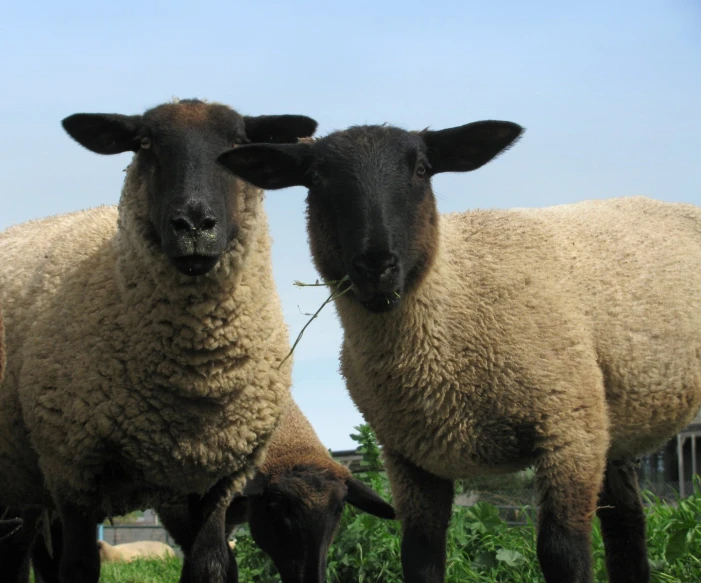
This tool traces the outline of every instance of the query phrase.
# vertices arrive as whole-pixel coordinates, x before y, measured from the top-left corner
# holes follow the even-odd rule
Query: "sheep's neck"
[[[158,353],[159,371],[151,371],[151,375],[165,380],[155,380],[176,389],[180,386],[189,393],[197,393],[193,379],[207,378],[248,361],[251,349],[255,344],[250,337],[260,333],[250,321],[249,314],[268,311],[266,303],[272,303],[269,290],[274,290],[269,258],[270,246],[260,190],[246,189],[239,235],[214,269],[207,275],[193,278],[180,274],[168,261],[161,251],[145,245],[147,224],[134,217],[132,201],[123,195],[120,205],[119,229],[114,242],[117,257],[116,276],[125,323],[129,328],[130,342],[142,343],[133,354],[144,354],[144,363],[154,362],[152,353]]]

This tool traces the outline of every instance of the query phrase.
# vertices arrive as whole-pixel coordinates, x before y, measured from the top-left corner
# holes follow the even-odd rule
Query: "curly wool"
[[[5,371],[6,363],[5,336],[2,312],[2,307],[0,304],[0,383],[3,380]]]
[[[537,454],[541,474],[548,477],[549,491],[564,493],[554,504],[565,520],[581,520],[570,508],[594,507],[606,457],[617,459],[649,451],[673,436],[692,419],[701,404],[701,209],[690,205],[661,203],[640,196],[538,209],[478,211],[441,216],[440,239],[434,265],[418,288],[405,294],[394,313],[372,314],[345,296],[335,302],[344,328],[342,368],[351,396],[385,448],[388,458],[407,459],[431,473],[447,479],[464,478],[475,474],[512,471],[534,463]],[[566,499],[575,479],[587,483],[587,502]],[[409,510],[410,500],[404,503],[399,470],[392,486],[400,509]]]
[[[15,226],[0,235],[0,292],[5,309],[10,367],[0,392],[0,467],[10,470],[0,480],[0,504],[46,504],[42,473],[51,492],[71,492],[91,504],[98,501],[106,515],[149,506],[157,499],[206,490],[222,477],[235,475],[237,491],[261,461],[265,443],[276,425],[291,382],[291,361],[277,368],[289,349],[288,336],[272,275],[269,238],[261,190],[239,181],[240,232],[214,270],[195,279],[177,273],[147,236],[146,187],[139,183],[136,158],[128,170],[119,208],[101,207]]]

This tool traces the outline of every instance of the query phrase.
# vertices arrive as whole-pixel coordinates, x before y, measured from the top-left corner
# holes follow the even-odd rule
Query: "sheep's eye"
[[[151,147],[152,143],[149,137],[142,137],[140,140],[140,147],[143,149],[147,149]]]
[[[416,169],[416,175],[420,177],[424,176],[426,173],[426,168],[423,164],[419,164]]]

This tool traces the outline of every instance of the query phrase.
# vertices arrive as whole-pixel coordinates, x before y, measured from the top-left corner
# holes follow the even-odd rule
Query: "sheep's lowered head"
[[[321,583],[325,581],[326,559],[329,547],[335,534],[346,502],[361,510],[381,518],[392,519],[396,516],[394,509],[369,487],[354,477],[339,464],[338,471],[312,465],[303,465],[275,476],[270,476],[260,472],[247,483],[242,496],[235,498],[227,513],[227,524],[239,524],[248,521],[252,535],[257,545],[269,555],[278,569],[284,583]]]
[[[404,293],[417,285],[430,268],[437,246],[437,210],[430,177],[440,172],[464,172],[478,169],[514,143],[524,130],[516,123],[497,121],[482,121],[439,131],[410,132],[391,126],[356,126],[314,141],[288,145],[250,145],[224,152],[218,160],[236,175],[262,188],[273,189],[302,185],[308,188],[308,226],[311,249],[317,268],[326,280],[339,280],[348,274],[356,300],[371,312],[387,312],[398,306]]]
[[[61,122],[68,134],[87,149],[100,154],[115,154],[130,151],[135,153],[136,168],[147,187],[146,217],[149,242],[158,247],[181,273],[194,276],[205,274],[213,268],[238,233],[236,185],[235,179],[216,164],[216,156],[227,147],[254,142],[293,143],[299,138],[312,135],[318,124],[309,117],[292,115],[247,117],[225,105],[192,99],[166,103],[149,110],[142,115],[101,114],[73,114]]]

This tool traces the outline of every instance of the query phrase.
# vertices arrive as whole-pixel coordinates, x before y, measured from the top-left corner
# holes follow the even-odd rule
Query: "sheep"
[[[352,291],[335,300],[344,333],[340,366],[352,398],[383,444],[387,470],[403,534],[401,557],[405,582],[443,582],[445,567],[445,534],[450,518],[454,480],[479,474],[510,472],[535,464],[539,496],[537,555],[547,583],[586,583],[592,581],[590,530],[595,511],[601,520],[609,578],[613,583],[649,581],[644,518],[634,466],[636,456],[660,446],[691,420],[701,404],[701,208],[692,205],[664,203],[641,197],[584,202],[541,209],[485,210],[439,215],[430,182],[434,173],[474,171],[518,140],[523,128],[510,122],[486,121],[438,131],[408,132],[392,126],[359,126],[309,143],[283,146],[251,145],[221,154],[220,162],[243,179],[266,189],[307,186],[308,234],[313,261],[326,282],[349,276]]]
[[[290,363],[281,364],[290,345],[271,271],[270,243],[260,190],[231,177],[214,163],[216,155],[228,145],[262,140],[287,141],[312,134],[317,122],[305,116],[244,117],[226,105],[184,99],[158,106],[141,115],[75,114],[62,121],[65,131],[81,145],[101,155],[133,151],[118,208],[104,206],[15,226],[0,234],[0,299],[3,303],[9,365],[0,392],[0,505],[56,509],[62,522],[64,541],[59,580],[95,583],[99,576],[99,558],[95,542],[95,525],[107,516],[151,506],[159,500],[189,494],[197,535],[192,551],[194,580],[222,582],[232,566],[224,541],[218,541],[229,502],[258,464],[290,390]]]
[[[20,516],[14,518],[6,519],[4,518],[0,519],[0,543],[9,538],[20,530],[23,524],[23,520]],[[2,312],[2,306],[0,303],[0,383],[3,381],[6,363],[5,350],[5,339]],[[4,552],[0,547],[0,553]]]
[[[2,306],[0,303],[0,384],[4,377],[6,362],[5,337],[3,321],[2,314]]]
[[[283,583],[322,583],[325,579],[327,554],[338,527],[344,505],[347,502],[366,512],[385,519],[394,519],[394,509],[369,487],[353,476],[347,468],[334,460],[320,441],[312,426],[294,401],[290,400],[278,426],[269,442],[265,460],[254,477],[246,485],[242,495],[235,497],[227,510],[225,535],[227,539],[236,526],[247,522],[255,542],[270,556],[279,572]],[[191,544],[191,536],[186,505],[182,503],[161,506],[157,512],[162,522],[187,557]],[[186,573],[181,582],[188,581]]]
[[[97,545],[101,563],[110,562],[131,562],[138,559],[163,559],[175,557],[175,553],[171,547],[165,543],[158,541],[139,541],[115,545],[111,545],[105,541],[98,541]]]

